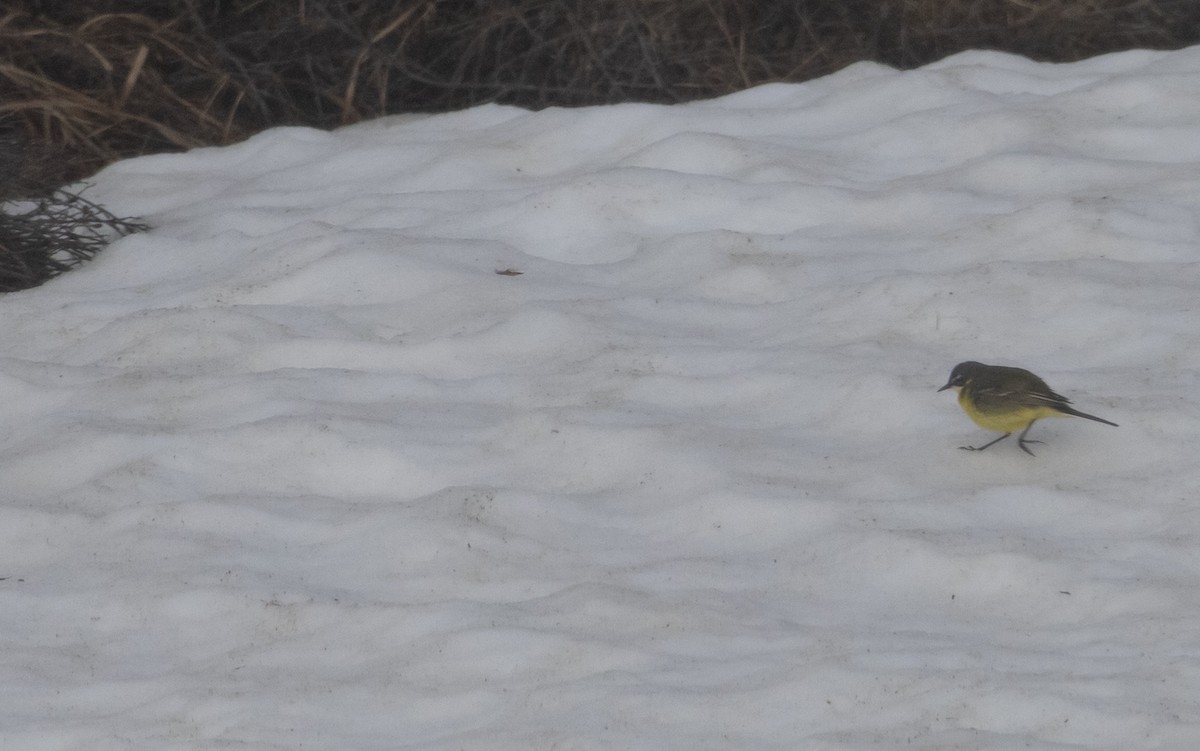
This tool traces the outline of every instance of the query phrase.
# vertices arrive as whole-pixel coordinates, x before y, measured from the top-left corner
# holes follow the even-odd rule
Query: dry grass
[[[966,48],[1004,49],[1044,60],[1071,60],[1129,47],[1180,47],[1200,40],[1200,3],[1190,0],[665,0],[254,0],[240,3],[209,3],[196,0],[79,0],[75,2],[12,0],[0,21],[0,113],[19,122],[28,140],[55,145],[71,157],[62,177],[75,177],[114,159],[140,153],[231,142],[276,124],[330,127],[395,112],[447,110],[495,100],[534,108],[631,101],[675,102],[723,94],[763,82],[813,78],[865,58],[909,68]]]
[[[249,0],[225,3],[182,0],[10,0],[0,12],[0,121],[19,134],[26,147],[0,146],[0,164],[20,154],[15,166],[0,175],[0,198],[42,191],[89,174],[108,162],[131,155],[235,142],[270,126],[294,123],[326,128],[397,112],[449,110],[492,101],[535,108],[634,101],[677,102],[719,95],[769,81],[797,81],[823,75],[862,59],[911,68],[970,47],[1006,50],[1042,60],[1067,61],[1132,47],[1173,48],[1200,42],[1200,3],[1195,0],[628,0]]]

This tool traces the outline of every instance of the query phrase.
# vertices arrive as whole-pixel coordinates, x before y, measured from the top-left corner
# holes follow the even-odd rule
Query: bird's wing
[[[995,386],[983,386],[975,388],[973,396],[975,402],[982,411],[990,411],[1018,405],[1029,407],[1049,407],[1053,408],[1070,403],[1068,399],[1048,389],[1044,391],[1016,390]]]
[[[1045,391],[1025,391],[1020,394],[1020,403],[1030,406],[1044,406],[1055,407],[1070,404],[1070,400],[1063,396],[1047,388]]]
[[[1009,389],[992,386],[976,386],[970,395],[976,406],[983,411],[992,411],[998,408],[1002,408],[1012,405],[1013,391]]]

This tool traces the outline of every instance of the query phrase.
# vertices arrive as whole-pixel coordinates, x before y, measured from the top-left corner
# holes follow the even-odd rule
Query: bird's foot
[[[1045,442],[1038,440],[1022,440],[1024,439],[1018,441],[1020,448],[1030,455],[1032,456],[1036,456],[1027,446],[1026,444],[1042,444]]]

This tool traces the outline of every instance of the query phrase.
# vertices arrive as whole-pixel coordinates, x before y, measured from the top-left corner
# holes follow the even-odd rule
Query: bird
[[[1018,440],[1019,447],[1030,455],[1035,456],[1027,444],[1043,442],[1026,439],[1026,435],[1037,420],[1048,417],[1075,416],[1117,427],[1117,423],[1074,409],[1067,398],[1055,392],[1039,377],[1027,370],[1015,367],[988,365],[973,361],[964,361],[952,368],[948,382],[937,391],[955,388],[961,408],[976,424],[985,429],[1003,433],[1000,437],[980,446],[959,446],[963,450],[982,451],[1008,437],[1017,430],[1021,430]]]

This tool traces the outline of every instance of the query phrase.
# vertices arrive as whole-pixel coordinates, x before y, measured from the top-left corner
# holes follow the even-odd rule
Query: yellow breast
[[[1015,408],[992,411],[982,411],[967,397],[967,389],[960,389],[958,396],[958,401],[963,410],[978,426],[991,431],[1009,433],[1024,429],[1036,420],[1048,417],[1062,417],[1066,415],[1051,408],[1043,406],[1035,407],[1024,406]]]

